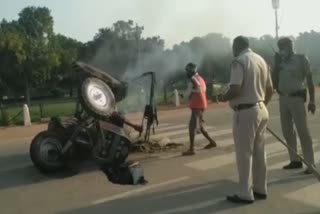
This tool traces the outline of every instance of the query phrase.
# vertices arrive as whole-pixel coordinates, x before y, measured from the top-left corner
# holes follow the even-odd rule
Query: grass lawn
[[[47,102],[46,104],[43,104],[43,107],[42,118],[48,118],[54,116],[72,116],[75,110],[76,105],[75,102],[69,100],[68,102],[57,102],[56,100],[56,103],[51,102],[51,103]],[[14,106],[6,107],[6,111],[9,117],[9,120],[13,120],[9,123],[19,125],[23,124],[22,105],[18,106]],[[30,112],[30,114],[32,122],[38,122],[41,120],[41,116],[40,105],[38,104],[33,104],[35,105],[31,105]],[[0,117],[0,125],[4,125],[3,123],[2,114]],[[18,115],[17,117],[15,116]]]
[[[39,122],[43,118],[49,118],[54,116],[67,117],[73,115],[76,107],[76,103],[74,99],[58,99],[54,100],[42,100],[41,102],[43,107],[42,116],[41,114],[40,101],[33,101],[30,110],[30,114],[32,122]],[[131,112],[144,111],[144,106],[149,102],[144,95],[140,95],[136,96],[132,95],[134,96],[129,96],[124,100],[118,104],[118,109],[127,112]],[[4,106],[10,122],[9,124],[22,125],[23,123],[22,104],[16,104],[12,105],[8,105]],[[164,103],[164,93],[158,92],[156,99],[158,105],[173,105],[173,93],[168,92],[167,103]],[[6,125],[4,123],[2,112],[0,112],[0,126]],[[187,102],[187,97],[183,97],[185,98],[180,98],[180,103],[182,104]]]

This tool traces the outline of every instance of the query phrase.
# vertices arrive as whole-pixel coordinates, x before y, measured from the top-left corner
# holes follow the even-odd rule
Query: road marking
[[[183,181],[190,179],[192,177],[186,176],[184,177],[182,177],[174,179],[164,182],[147,186],[145,187],[139,188],[129,191],[112,196],[104,198],[94,201],[90,204],[95,205],[96,205],[119,199],[122,198],[124,198],[132,195],[150,190],[169,185]]]
[[[166,127],[172,125],[169,123],[159,123],[159,124],[157,127],[155,124],[155,128],[161,128]]]
[[[217,140],[218,148],[222,148],[227,147],[233,145],[234,145],[234,139],[232,138],[228,138],[228,139],[220,141]],[[266,134],[265,135],[265,140],[266,140],[272,137],[273,136],[269,133],[268,133]]]
[[[196,161],[191,162],[185,165],[185,166],[198,170],[204,171],[213,169],[225,166],[235,162],[235,152],[231,152],[231,153],[212,157]],[[281,151],[282,152],[286,152],[286,150],[278,144],[278,141],[274,141],[276,142],[268,143],[265,147],[266,153],[272,153]]]
[[[230,164],[235,161],[234,152],[232,152],[231,155],[221,155],[208,158],[186,164],[186,166],[194,169],[204,171],[213,169],[226,165]]]
[[[156,128],[155,131],[157,132],[161,132],[174,129],[182,128],[186,128],[188,126],[184,124],[183,125],[179,124],[181,125],[176,125],[165,127]]]
[[[216,137],[224,135],[230,134],[232,133],[232,129],[226,129],[222,130],[218,130],[208,131],[208,134],[211,136]],[[170,139],[172,140],[172,142],[177,143],[185,143],[189,141],[189,136],[185,136],[183,137],[179,137]],[[195,141],[197,141],[205,139],[206,138],[202,135],[198,135],[195,137]]]
[[[198,187],[193,188],[186,190],[184,190],[172,193],[162,195],[153,197],[149,199],[146,200],[154,200],[163,199],[163,198],[176,196],[188,193],[191,193],[206,189],[215,187],[217,185],[215,184],[210,184],[206,185]]]
[[[224,198],[220,197],[222,198],[219,198],[202,202],[198,203],[195,203],[191,205],[181,206],[181,207],[169,209],[162,211],[154,212],[150,214],[168,214],[179,213],[183,213],[192,211],[202,209],[207,207],[211,207],[212,205],[216,204],[220,201],[224,200]]]
[[[185,129],[181,130],[177,130],[169,132],[168,132],[157,134],[150,136],[151,139],[161,139],[161,138],[173,136],[182,134],[186,134],[190,131],[188,129]],[[214,127],[207,127],[207,129],[211,129]],[[174,141],[175,143],[177,142],[175,141]]]
[[[313,207],[318,207],[320,208],[319,198],[320,190],[320,184],[318,183],[314,183],[316,184],[309,185],[304,188],[298,190],[285,195],[286,198],[297,201],[297,202],[309,205]]]
[[[280,119],[280,115],[274,115],[276,116],[271,116],[269,119],[269,120],[273,120]],[[309,122],[319,119],[318,117],[311,117],[313,118],[308,117],[307,120]]]
[[[272,166],[268,167],[268,170],[273,170],[282,168],[282,167],[288,163],[288,161],[283,161],[285,162],[281,162],[271,165]],[[318,163],[319,160],[320,162],[320,156],[319,158],[320,154],[320,151],[318,151],[314,153],[315,158],[315,162]],[[287,152],[287,150],[284,151]]]
[[[216,141],[218,145],[218,149],[224,148],[229,146],[233,146],[234,144],[234,139],[232,138],[228,138],[228,139]],[[165,155],[162,155],[158,158],[161,159],[169,159],[181,156],[181,153],[179,152],[177,153]],[[266,140],[271,137],[272,137],[272,135],[268,133],[267,133],[265,137],[266,137]],[[200,151],[204,149],[196,149],[196,151]],[[171,140],[174,142],[176,142],[176,140],[174,139]],[[198,142],[199,138],[199,137],[197,137],[196,139]],[[206,151],[208,151],[207,149]]]

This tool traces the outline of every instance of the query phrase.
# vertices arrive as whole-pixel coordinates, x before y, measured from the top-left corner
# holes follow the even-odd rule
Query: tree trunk
[[[74,87],[70,86],[69,91],[69,96],[72,97],[73,97],[73,88]]]

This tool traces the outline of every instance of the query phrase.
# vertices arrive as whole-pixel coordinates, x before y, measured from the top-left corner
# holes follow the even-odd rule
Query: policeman
[[[233,123],[233,132],[235,145],[237,166],[239,175],[240,193],[232,196],[228,196],[226,200],[236,203],[253,203],[255,199],[267,199],[266,164],[265,141],[264,137],[269,119],[269,114],[266,105],[270,100],[272,96],[273,90],[271,75],[264,59],[249,48],[249,42],[247,37],[240,36],[234,39],[233,46],[233,53],[235,57],[232,64],[230,82],[230,87],[227,93],[217,97],[221,101],[229,101],[230,107],[234,110]]]
[[[203,124],[204,124],[203,114],[207,107],[206,86],[205,82],[202,77],[198,74],[197,70],[197,66],[193,63],[188,63],[185,69],[187,77],[189,78],[192,84],[192,88],[191,92],[189,96],[189,106],[191,110],[191,116],[189,124],[189,128],[190,148],[185,153],[184,151],[182,155],[186,156],[195,154],[194,149],[194,142],[196,133],[200,128],[200,131],[205,137],[209,142],[208,146],[207,144],[204,149],[210,149],[217,146],[216,142],[210,137]]]
[[[316,109],[315,102],[315,93],[309,61],[305,55],[295,54],[293,46],[293,41],[289,38],[283,38],[278,41],[278,46],[280,53],[275,55],[275,67],[273,77],[274,84],[280,96],[280,114],[282,130],[285,139],[288,145],[297,151],[297,140],[294,125],[295,125],[299,136],[304,157],[311,164],[315,163],[314,157],[313,144],[307,124],[307,116],[304,103],[306,102],[307,91],[305,83],[306,81],[310,98],[308,106],[308,111],[314,114]],[[294,153],[289,151],[290,163],[282,168],[287,169],[295,169],[304,167],[302,163]],[[312,172],[309,168],[304,172],[307,174],[311,174]]]

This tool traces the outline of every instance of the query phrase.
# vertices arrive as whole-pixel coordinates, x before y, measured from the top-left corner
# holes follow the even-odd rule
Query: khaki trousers
[[[280,96],[280,113],[281,123],[283,135],[288,145],[297,151],[297,140],[296,133],[294,129],[294,124],[296,128],[300,139],[302,151],[304,156],[305,160],[311,164],[315,163],[314,157],[314,153],[312,144],[313,144],[312,140],[307,124],[307,115],[305,106],[303,98],[297,97]],[[299,158],[292,152],[288,151],[289,153],[290,161],[299,161]]]
[[[259,103],[254,107],[234,112],[233,132],[235,144],[237,165],[239,177],[240,190],[239,197],[249,200],[254,200],[253,191],[263,194],[267,194],[267,168],[266,163],[265,140],[265,134],[269,118],[269,113],[264,103]]]

